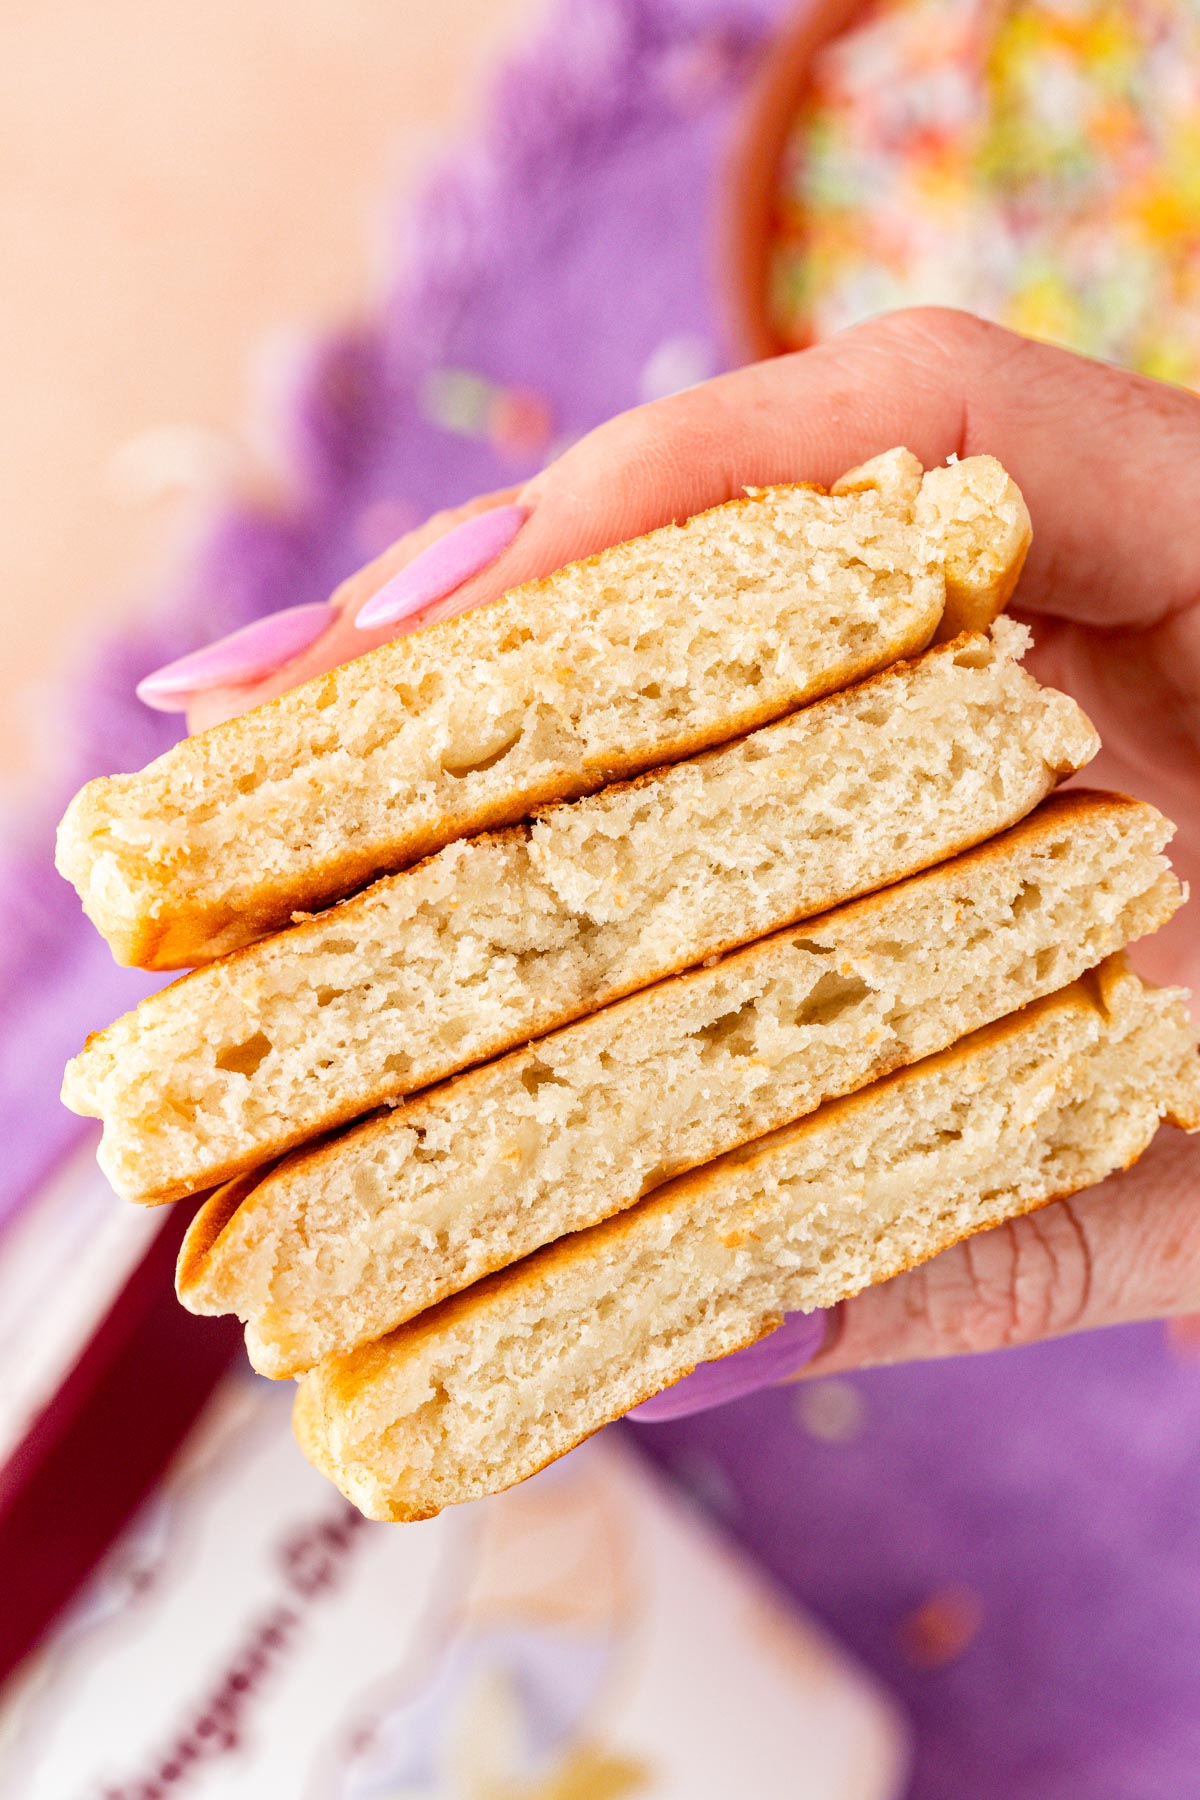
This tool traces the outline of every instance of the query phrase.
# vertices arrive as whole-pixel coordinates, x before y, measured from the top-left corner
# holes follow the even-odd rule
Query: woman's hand
[[[962,314],[922,308],[877,319],[812,350],[744,369],[614,419],[582,440],[523,488],[437,517],[342,586],[325,634],[290,662],[250,685],[208,689],[191,697],[190,722],[198,728],[252,705],[396,635],[396,626],[360,631],[354,623],[366,600],[440,536],[483,507],[519,502],[529,515],[493,562],[401,626],[404,630],[488,602],[516,583],[738,494],[744,486],[794,480],[832,481],[846,469],[895,444],[907,444],[926,465],[985,451],[999,457],[1023,489],[1034,523],[1034,543],[1013,609],[1034,622],[1036,674],[1075,695],[1097,725],[1106,745],[1087,778],[1152,801],[1179,823],[1172,858],[1184,879],[1200,883],[1200,398],[1027,340]],[[838,1307],[809,1369],[815,1372],[991,1348],[1086,1327],[1200,1309],[1200,1144],[1164,1131],[1138,1166],[1084,1195],[982,1234]],[[1186,910],[1135,955],[1150,978],[1200,987],[1200,934]],[[747,1387],[775,1378],[790,1340],[798,1362],[812,1349],[813,1328],[798,1324],[722,1365],[726,1389],[735,1364]],[[659,1416],[712,1402],[712,1364],[650,1407]]]

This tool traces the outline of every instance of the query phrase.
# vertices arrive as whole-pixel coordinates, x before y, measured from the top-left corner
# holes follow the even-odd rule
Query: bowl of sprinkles
[[[815,8],[778,45],[751,105],[733,173],[731,231],[736,325],[743,350],[755,356],[799,348],[880,311],[918,303],[958,306],[1018,330],[1179,384],[1200,389],[1200,0],[877,0],[868,6]]]

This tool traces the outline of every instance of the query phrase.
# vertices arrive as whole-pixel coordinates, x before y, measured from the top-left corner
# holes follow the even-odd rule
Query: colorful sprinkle
[[[477,438],[486,438],[493,407],[499,391],[496,385],[478,374],[456,368],[437,368],[429,371],[422,384],[420,397],[421,411],[430,422],[455,435]]]
[[[862,1432],[865,1419],[865,1404],[859,1390],[850,1382],[832,1378],[799,1385],[794,1400],[795,1417],[802,1428],[815,1439],[830,1443],[848,1443]]]
[[[554,422],[549,405],[541,396],[528,389],[499,390],[493,400],[489,415],[487,436],[501,453],[520,461],[541,456],[553,438]]]
[[[812,86],[796,120],[778,197],[771,301],[779,330],[789,343],[822,338],[876,311],[917,302],[959,305],[1025,332],[1183,384],[1200,387],[1200,4],[1189,0],[882,0],[858,27],[829,46],[814,66]]]
[[[420,403],[424,417],[447,432],[489,443],[504,456],[523,463],[543,456],[554,436],[554,420],[548,401],[530,389],[506,387],[470,370],[446,367],[430,370],[421,386]]]
[[[982,1608],[978,1595],[966,1586],[954,1586],[935,1591],[902,1622],[900,1629],[901,1648],[907,1660],[917,1666],[927,1668],[941,1667],[955,1660],[964,1653],[977,1636],[982,1623]]]

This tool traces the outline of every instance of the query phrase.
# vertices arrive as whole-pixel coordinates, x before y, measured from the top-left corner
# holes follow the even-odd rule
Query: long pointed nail
[[[355,619],[356,628],[365,630],[398,623],[445,597],[496,559],[515,537],[529,515],[526,508],[513,504],[493,508],[469,518],[435,542],[395,575],[362,606]]]
[[[701,1364],[677,1384],[635,1407],[628,1416],[640,1423],[662,1423],[725,1404],[783,1380],[810,1361],[824,1343],[830,1314],[821,1311],[811,1314],[788,1314],[773,1334],[721,1360]]]
[[[149,674],[136,686],[137,697],[153,709],[168,712],[184,711],[191,695],[219,687],[243,685],[276,671],[316,641],[337,618],[336,609],[327,603],[310,603],[276,612]]]

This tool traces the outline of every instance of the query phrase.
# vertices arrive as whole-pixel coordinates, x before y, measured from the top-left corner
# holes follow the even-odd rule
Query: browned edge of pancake
[[[719,512],[736,513],[776,490],[800,489],[824,496],[883,489],[877,481],[855,482],[856,468],[828,489],[810,482],[768,484],[596,552],[509,590],[489,605],[420,627],[215,726],[166,753],[187,755],[189,746],[200,742],[216,757],[224,745],[239,746],[248,729],[272,729],[272,709],[296,706],[298,695],[310,695],[316,705],[343,670],[371,660],[383,681],[391,679],[390,662],[403,662],[414,639],[433,632],[439,639],[439,652],[450,661],[481,648],[473,641],[483,612],[498,630],[509,612],[519,612],[545,595],[564,573],[592,567],[631,545]],[[1032,536],[1026,510],[1022,537],[991,588],[976,593],[956,584],[945,567],[946,595],[941,616],[924,629],[893,634],[900,640],[886,655],[848,655],[795,690],[789,699],[745,705],[709,731],[681,731],[657,745],[654,767],[662,767],[728,741],[893,666],[898,657],[915,655],[932,642],[985,629],[1002,610],[1018,581]],[[307,897],[321,905],[334,895],[345,896],[385,874],[398,872],[457,838],[514,824],[542,805],[579,798],[645,767],[644,757],[614,755],[591,768],[548,775],[539,786],[529,786],[507,807],[495,801],[444,813],[436,832],[429,824],[376,845],[369,854],[349,847],[307,867]],[[111,927],[115,955],[127,965],[162,971],[216,958],[265,935],[286,927],[298,908],[297,884],[276,878],[239,894],[235,908],[221,901],[176,905],[166,919],[141,915]],[[165,896],[176,876],[187,872],[183,852],[157,861],[146,890]],[[87,836],[86,804],[77,823],[78,835]],[[99,777],[96,786],[115,778]]]
[[[180,1251],[175,1285],[181,1298],[204,1278],[208,1261],[218,1253],[223,1232],[241,1206],[255,1206],[255,1196],[265,1179],[304,1164],[307,1173],[338,1161],[345,1137],[370,1138],[402,1126],[407,1100],[397,1106],[381,1110],[336,1129],[226,1183],[204,1200],[189,1226]],[[1074,787],[1051,795],[1023,820],[970,849],[903,880],[910,884],[942,881],[963,868],[1003,860],[1013,840],[1028,842],[1054,835],[1072,817],[1148,809],[1147,804],[1120,793]],[[727,965],[754,958],[766,944],[804,929],[832,931],[879,910],[881,901],[900,881],[809,918],[790,924],[725,954],[720,960]],[[409,1098],[423,1101],[453,1081],[460,1096],[493,1077],[498,1063],[491,1061],[453,1075]],[[862,1088],[897,1070],[897,1061],[888,1058],[873,1067],[856,1086]],[[680,982],[704,980],[711,970],[707,966],[662,978]],[[614,1003],[614,1007],[631,1008],[650,990],[646,987]],[[499,1060],[515,1060],[526,1054],[529,1045],[522,1044]],[[531,1041],[540,1042],[550,1031]]]
[[[175,1181],[139,1196],[138,1204],[158,1205],[216,1186],[347,1122],[339,1109],[290,1132],[281,1131],[264,1153],[230,1158],[205,1172],[199,1184]],[[837,905],[878,892],[990,840],[970,833],[952,843],[930,866],[916,849],[876,890],[866,883],[847,895],[823,899],[817,913],[799,914],[772,930],[789,929],[812,918],[823,917]],[[240,948],[221,960],[226,968],[254,957],[285,939],[289,953],[303,955],[306,938],[325,928],[331,915],[344,907],[350,914],[346,925],[353,931],[352,909],[373,890],[369,888],[294,926],[291,930]],[[540,1037],[628,994],[653,985],[692,966],[691,960],[666,964],[638,981],[605,989],[580,1006],[548,1020],[533,1036]],[[380,1081],[361,1096],[356,1117],[415,1090],[394,1079]],[[526,839],[539,815],[529,822],[478,834],[469,841],[474,845],[519,836]],[[855,687],[854,692],[904,676],[921,658],[899,661]],[[471,1064],[487,1061],[531,1039],[499,1039],[485,1049],[472,1053]],[[210,964],[190,971],[159,991],[159,995],[185,992],[188,983],[204,979]],[[967,634],[922,653],[925,658],[955,654],[978,634]],[[742,940],[730,939],[703,947],[696,962],[741,947]],[[657,780],[661,772],[658,768],[612,786],[628,792]],[[113,1026],[87,1035],[81,1054],[104,1042]],[[383,882],[403,881],[441,851],[406,870],[381,878]],[[732,745],[724,742],[703,752],[697,762],[724,754]],[[1054,785],[1077,771],[1069,766],[1051,772]],[[818,706],[833,706],[843,699],[845,690],[814,703]],[[465,1064],[438,1077],[438,1081],[453,1077]],[[1026,817],[1045,801],[1046,795],[1022,816]]]
[[[518,1263],[491,1274],[380,1339],[326,1360],[299,1384],[292,1418],[298,1442],[313,1464],[337,1483],[337,1460],[327,1455],[321,1439],[323,1415],[352,1394],[360,1378],[370,1380],[373,1365],[384,1364],[395,1355],[419,1355],[424,1340],[450,1329],[474,1311],[497,1308],[539,1281],[543,1272],[586,1261],[598,1234],[627,1235],[650,1210],[667,1210],[690,1190],[719,1184],[727,1168],[750,1166],[772,1154],[777,1143],[819,1130],[836,1114],[871,1106],[879,1091],[939,1069],[970,1062],[980,1051],[1018,1032],[1040,1013],[1069,1006],[1108,1015],[1111,990],[1127,977],[1123,958],[1117,954],[1064,989],[976,1031],[945,1050],[883,1078],[870,1087],[830,1101],[798,1121],[674,1179],[627,1210],[537,1250]],[[543,1462],[501,1482],[495,1491],[522,1481],[662,1389],[653,1382],[635,1398],[546,1455]],[[916,1256],[900,1257],[869,1284],[875,1286],[927,1261],[986,1227],[981,1225],[932,1237],[927,1248]],[[1015,1203],[1004,1219],[1027,1215],[1093,1184],[1085,1181],[1032,1201]],[[1169,1106],[1161,1120],[1188,1132],[1200,1129],[1200,1099],[1190,1111]],[[390,1516],[397,1522],[414,1522],[437,1515],[443,1508],[407,1508],[399,1504]],[[774,1315],[724,1355],[757,1341],[778,1325],[782,1315]],[[840,1299],[850,1298],[859,1289],[849,1289]],[[1144,1151],[1121,1166],[1130,1167]],[[991,1219],[986,1229],[1005,1221]]]

